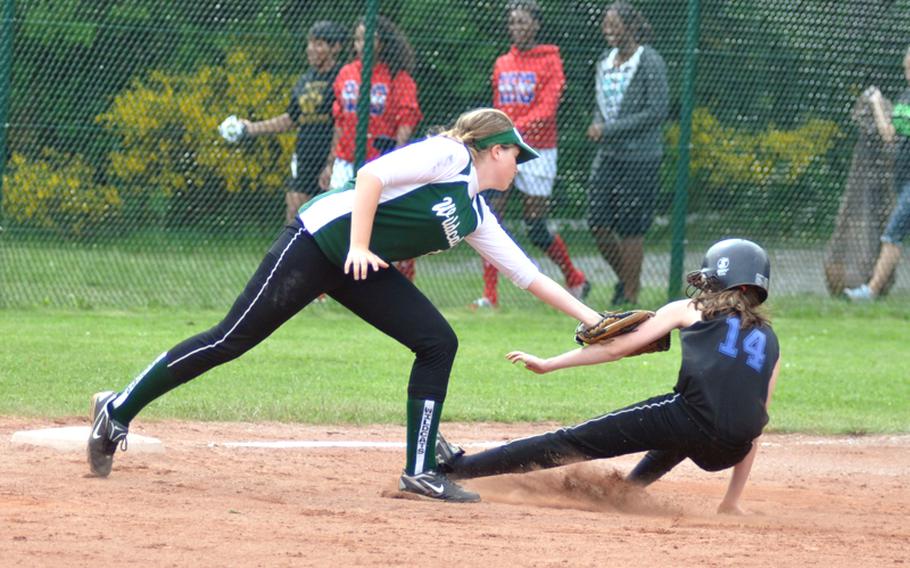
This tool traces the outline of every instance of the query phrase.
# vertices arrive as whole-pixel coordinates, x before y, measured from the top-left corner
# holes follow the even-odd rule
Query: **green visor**
[[[516,162],[520,164],[532,159],[540,157],[539,153],[525,142],[517,130],[513,128],[508,130],[480,139],[475,142],[475,146],[480,149],[487,149],[497,144],[506,145],[516,145],[519,149],[519,154],[517,157]]]

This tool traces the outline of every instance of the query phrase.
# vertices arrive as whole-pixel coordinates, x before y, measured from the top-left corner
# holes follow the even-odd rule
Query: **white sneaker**
[[[492,309],[498,306],[489,299],[485,297],[481,297],[471,303],[470,307],[475,310],[481,310]]]
[[[867,284],[864,284],[855,288],[846,288],[843,293],[853,302],[861,302],[875,300],[875,294]]]

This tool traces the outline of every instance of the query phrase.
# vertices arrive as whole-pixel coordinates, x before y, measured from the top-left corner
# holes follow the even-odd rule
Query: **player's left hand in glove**
[[[607,342],[619,336],[633,331],[644,322],[654,316],[654,312],[643,310],[628,310],[630,311],[603,312],[601,320],[596,324],[590,327],[580,322],[575,331],[575,339],[578,344],[585,345]],[[653,352],[670,350],[670,333],[667,334],[643,347],[627,356],[638,355]]]
[[[224,120],[219,126],[219,132],[224,139],[230,143],[236,143],[248,137],[247,128],[246,124],[235,115],[231,115]]]

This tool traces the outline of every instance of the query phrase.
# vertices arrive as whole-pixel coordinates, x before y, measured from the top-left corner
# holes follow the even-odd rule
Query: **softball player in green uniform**
[[[181,342],[158,357],[122,391],[97,393],[92,400],[92,425],[87,452],[91,472],[102,477],[110,474],[114,451],[125,444],[129,424],[142,408],[168,391],[248,351],[324,292],[378,329],[405,345],[415,353],[408,386],[406,466],[399,483],[400,490],[440,500],[475,501],[480,497],[459,487],[437,469],[434,449],[439,421],[458,341],[449,324],[424,295],[398,271],[387,269],[391,262],[449,249],[464,240],[518,285],[565,314],[593,326],[601,317],[541,272],[505,232],[478,193],[484,189],[509,189],[518,164],[538,156],[523,140],[506,114],[494,109],[479,109],[461,115],[452,129],[376,159],[359,170],[355,183],[317,196],[302,207],[297,218],[276,241],[224,319],[214,327]]]

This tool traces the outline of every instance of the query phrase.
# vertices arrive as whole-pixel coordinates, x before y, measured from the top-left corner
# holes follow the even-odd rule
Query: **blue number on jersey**
[[[757,329],[753,329],[744,339],[742,343],[742,347],[747,356],[746,360],[746,364],[757,372],[761,371],[766,358],[765,352],[767,339],[765,333]],[[737,345],[740,332],[741,320],[737,317],[729,317],[726,321],[728,328],[725,340],[718,347],[718,351],[722,354],[732,358],[736,358],[739,352]]]

